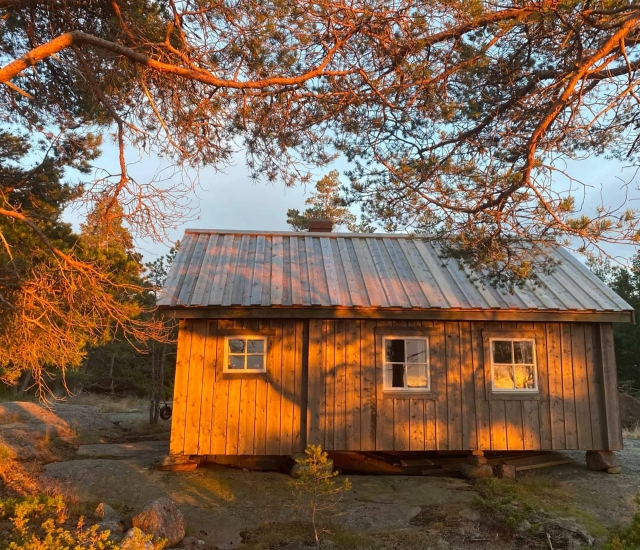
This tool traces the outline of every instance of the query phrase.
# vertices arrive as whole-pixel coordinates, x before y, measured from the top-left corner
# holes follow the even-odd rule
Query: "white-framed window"
[[[225,343],[224,372],[231,373],[255,373],[266,372],[266,360],[267,338],[263,336],[251,336],[236,335],[225,337]]]
[[[395,391],[404,392],[425,392],[430,390],[429,347],[428,338],[422,337],[390,336],[383,336],[383,385],[384,391],[391,392]]]
[[[535,343],[533,338],[508,338],[496,337],[490,339],[492,392],[538,392],[538,386]]]

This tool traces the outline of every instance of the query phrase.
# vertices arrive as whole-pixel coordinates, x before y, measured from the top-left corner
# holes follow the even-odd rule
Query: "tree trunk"
[[[157,420],[155,412],[158,407],[157,404],[156,362],[155,343],[152,344],[151,363],[151,395],[149,413],[149,420],[150,424],[157,424]]]
[[[32,372],[30,369],[24,372],[23,379],[17,392],[17,397],[22,397],[27,390],[32,378]]]
[[[114,368],[115,356],[112,356],[111,359],[109,375],[110,379],[111,389],[111,393],[113,397],[115,395],[114,386],[113,370]]]

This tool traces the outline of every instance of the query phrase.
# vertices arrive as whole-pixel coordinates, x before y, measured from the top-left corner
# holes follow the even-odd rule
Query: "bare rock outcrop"
[[[178,543],[185,537],[186,531],[186,523],[182,514],[174,502],[166,496],[153,501],[143,509],[140,513],[133,517],[133,525],[146,533],[154,536],[154,541],[157,539],[163,539],[167,542],[159,546],[156,542],[156,550],[160,550],[161,548],[170,547]]]

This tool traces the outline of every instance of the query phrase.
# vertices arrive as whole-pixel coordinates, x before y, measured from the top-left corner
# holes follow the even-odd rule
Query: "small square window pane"
[[[511,364],[513,362],[512,355],[512,342],[510,341],[495,340],[493,343],[493,363]]]
[[[231,370],[241,370],[245,369],[244,364],[245,357],[241,355],[229,355],[229,363],[228,368]]]
[[[247,353],[264,353],[264,339],[256,339],[254,340],[247,340]]]
[[[527,341],[516,341],[513,343],[514,347],[514,362],[517,364],[533,364],[533,342]]]
[[[401,363],[405,363],[405,340],[401,339],[386,339],[386,357],[385,362]]]
[[[405,369],[403,364],[386,364],[385,367],[385,387],[390,388],[405,388],[404,379],[404,375]]]
[[[262,370],[264,369],[264,355],[251,355],[247,357],[247,369]]]
[[[494,389],[514,389],[514,382],[512,376],[512,367],[509,365],[494,365],[494,369],[493,374],[494,378],[493,381],[493,385]]]
[[[427,353],[426,340],[422,339],[408,340],[406,342],[407,363],[421,363],[423,364],[427,362]]]
[[[245,353],[245,340],[241,339],[228,339],[229,351],[231,353]]]
[[[406,369],[407,387],[412,388],[428,388],[427,366],[423,364],[424,365],[412,364],[407,364]]]
[[[535,389],[534,369],[533,365],[516,365],[514,371],[515,369],[515,389]]]

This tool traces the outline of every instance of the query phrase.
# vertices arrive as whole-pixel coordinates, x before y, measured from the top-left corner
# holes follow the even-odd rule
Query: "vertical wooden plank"
[[[490,405],[486,398],[485,379],[485,367],[490,369],[489,358],[485,364],[483,338],[482,334],[483,324],[477,322],[472,324],[472,354],[473,375],[476,421],[477,448],[481,450],[487,450],[491,449]]]
[[[394,450],[394,436],[393,399],[389,397],[385,397],[383,391],[383,358],[384,354],[382,337],[376,332],[375,339],[376,383],[376,401],[377,405],[376,428],[376,450],[382,450],[387,451]],[[393,324],[389,321],[378,321],[376,327],[390,328]]]
[[[476,403],[474,377],[474,373],[472,341],[472,332],[471,323],[467,322],[460,322],[460,355],[461,377],[462,439],[463,449],[478,449],[478,445],[476,411]]]
[[[577,426],[578,446],[581,449],[590,449],[593,445],[587,371],[585,351],[585,331],[583,323],[574,323],[570,324],[571,334],[572,364],[575,395],[576,417]]]
[[[599,361],[596,355],[598,348],[596,341],[596,334],[600,332],[598,326],[588,323],[585,326],[585,354],[587,378],[587,385],[589,393],[590,413],[590,418],[592,429],[592,442],[594,451],[604,449],[604,442],[603,431],[605,414],[604,409],[602,379],[598,370]]]
[[[410,450],[410,399],[402,398],[393,399],[393,419],[394,445],[393,449],[396,451],[406,451]]]
[[[256,423],[256,409],[257,379],[244,379],[240,381],[241,383],[241,396],[239,426],[238,455],[249,455],[253,454]]]
[[[189,377],[187,395],[187,401],[185,441],[185,454],[198,454],[198,442],[200,430],[200,417],[202,397],[205,347],[207,328],[207,320],[198,320],[194,321],[191,348],[191,353],[189,365]]]
[[[242,380],[236,379],[232,379],[228,381],[227,427],[226,438],[226,455],[238,455],[238,449],[240,426],[240,405],[242,397]]]
[[[214,392],[214,413],[213,428],[211,446],[211,454],[226,454],[227,415],[228,411],[229,381],[224,379],[223,373],[224,361],[224,336],[219,334],[217,339],[216,346],[217,350],[216,357],[216,380]],[[225,320],[218,320],[218,329],[222,330],[230,327],[230,322]]]
[[[433,400],[425,400],[424,405],[425,427],[425,450],[429,451],[432,450],[436,450],[436,402]]]
[[[413,399],[410,403],[410,441],[409,446],[411,451],[425,451],[425,415],[424,417],[425,400],[421,399]]]
[[[447,396],[448,433],[449,450],[456,450],[463,449],[462,418],[461,380],[460,371],[460,344],[459,323],[455,322],[446,322],[445,327],[446,348]]]
[[[571,326],[567,323],[561,323],[562,370],[564,407],[566,446],[567,449],[578,449],[578,444],[575,395],[572,360]]]
[[[553,449],[552,442],[549,383],[549,378],[547,360],[547,350],[546,327],[544,323],[535,323],[534,328],[536,331],[536,358],[538,373],[538,379],[540,398],[538,405],[539,420],[540,440],[540,448],[546,450]]]
[[[303,419],[305,414],[305,401],[306,381],[303,377],[303,357],[306,350],[304,347],[304,322],[301,320],[296,320],[294,326],[295,333],[294,364],[294,390],[293,429],[292,442],[293,452],[300,452],[304,450],[305,444],[306,423]]]
[[[346,361],[347,351],[346,346],[347,326],[346,321],[338,320],[336,326],[335,384],[334,436],[333,441],[334,449],[338,451],[344,451],[347,447],[347,423],[346,419],[347,409],[347,391]]]
[[[560,325],[555,323],[547,323],[546,328],[547,352],[547,362],[549,382],[549,395],[551,427],[552,445],[552,449],[566,449],[566,443],[563,400],[563,387]]]
[[[280,455],[289,455],[293,453],[293,417],[295,393],[295,320],[284,320],[283,326],[282,388],[281,413],[281,430]]]
[[[514,401],[505,401],[505,411],[507,431],[507,446],[509,450],[524,450],[523,420],[522,409],[522,402],[518,400]]]
[[[325,344],[326,348],[325,361],[323,368],[324,378],[324,417],[325,421],[324,426],[324,450],[335,450],[335,441],[336,385],[335,381],[336,377],[336,355],[335,351],[336,331],[336,321],[327,319],[326,323]]]
[[[275,331],[269,338],[268,361],[268,378],[269,382],[267,398],[267,436],[266,449],[267,455],[278,455],[280,451],[281,409],[281,403],[283,396],[282,373],[282,350],[283,328],[282,321],[276,320],[270,322],[271,329]]]
[[[506,424],[506,419],[505,402],[502,400],[492,400],[490,406],[491,430],[491,450],[508,450],[508,444]]]
[[[338,319],[335,323],[335,396],[334,423],[334,450],[346,450],[346,356],[347,350],[345,345],[347,332],[347,328],[346,321]]]
[[[172,419],[170,445],[170,455],[177,455],[185,453],[185,439],[187,404],[187,397],[193,323],[192,321],[180,320],[179,325],[176,367],[173,402],[174,402]]]
[[[322,374],[324,361],[323,352],[324,329],[323,331],[324,321],[317,319],[309,319],[309,337],[308,372],[307,425],[307,443],[316,445],[324,443],[323,422],[323,413],[321,407],[324,391]]]
[[[432,390],[436,398],[435,407],[435,428],[436,450],[449,450],[448,421],[447,389],[445,329],[445,323],[439,322],[433,324],[436,331],[430,339],[430,354],[432,386]]]
[[[203,373],[202,384],[202,394],[200,428],[200,433],[198,443],[198,455],[206,455],[210,453],[214,398],[215,372],[217,347],[216,343],[217,335],[216,326],[216,321],[208,321],[205,344]]]
[[[376,325],[375,321],[361,321],[361,422],[361,440],[360,449],[364,451],[376,450],[376,399],[377,395],[376,390],[376,371],[375,348],[374,330]]]
[[[541,442],[540,417],[539,407],[540,403],[537,401],[523,401],[522,404],[524,443],[524,450],[538,450],[542,449]]]
[[[347,322],[347,332],[346,393],[347,397],[346,406],[346,446],[347,450],[361,450],[361,386],[362,382],[361,363],[361,325],[359,320],[352,320]]]
[[[611,323],[601,323],[599,326],[599,341],[602,373],[604,401],[604,407],[606,415],[606,421],[605,425],[606,431],[605,448],[608,450],[622,450],[622,436],[619,409],[619,402],[617,386],[617,376],[614,347],[613,332]]]
[[[268,380],[264,378],[259,378],[256,380],[255,421],[255,431],[253,455],[266,455],[267,421],[267,406]]]

